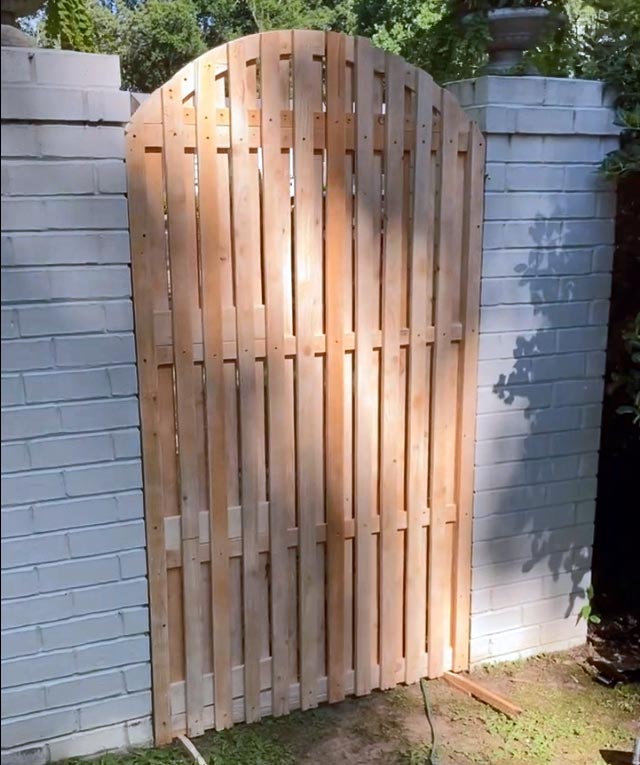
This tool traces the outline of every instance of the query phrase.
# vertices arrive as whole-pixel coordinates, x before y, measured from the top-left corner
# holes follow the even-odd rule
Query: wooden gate
[[[135,312],[140,385],[150,592],[155,735],[159,744],[184,731],[191,735],[319,704],[468,666],[470,542],[483,177],[483,137],[454,101],[424,72],[358,38],[315,31],[286,31],[247,36],[211,51],[184,68],[142,105],[127,128],[128,168]]]

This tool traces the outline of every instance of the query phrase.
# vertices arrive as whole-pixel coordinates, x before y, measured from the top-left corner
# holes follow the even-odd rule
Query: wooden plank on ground
[[[127,163],[133,287],[135,296],[134,305],[135,313],[142,443],[144,455],[143,468],[145,491],[145,508],[152,650],[152,677],[154,741],[159,746],[170,742],[172,738],[169,698],[170,670],[168,624],[168,596],[163,511],[164,502],[159,435],[159,413],[157,405],[158,375],[153,332],[153,242],[158,240],[157,233],[161,229],[164,244],[164,220],[156,214],[158,206],[150,203],[143,137],[135,120],[127,129]],[[156,194],[162,196],[162,184],[155,189]]]
[[[479,684],[467,676],[456,674],[446,670],[443,675],[446,682],[452,686],[486,703],[502,712],[511,718],[515,718],[523,712],[522,708],[513,703],[505,697]]]
[[[259,567],[257,536],[258,476],[258,454],[257,435],[259,411],[257,397],[263,393],[257,387],[255,352],[254,348],[255,274],[254,260],[259,257],[259,209],[255,208],[251,185],[251,174],[254,168],[249,153],[247,118],[248,81],[247,62],[243,40],[236,40],[228,46],[231,129],[232,226],[235,260],[236,323],[238,350],[242,528],[243,550],[244,672],[245,720],[249,722],[260,720],[260,679],[259,672],[260,650],[260,632],[254,626],[260,610]]]
[[[400,501],[398,464],[401,428],[399,406],[400,364],[401,290],[403,199],[402,137],[405,99],[405,64],[398,56],[386,54],[386,108],[388,117],[385,123],[384,243],[383,250],[381,419],[380,542],[380,685],[382,689],[394,687],[396,683],[396,664],[400,658],[402,625],[397,623],[396,614],[398,594],[394,590],[399,562],[397,554],[397,517]]]
[[[429,76],[421,70],[416,70],[416,136],[413,167],[413,203],[410,244],[409,316],[410,342],[408,352],[408,386],[406,490],[407,531],[406,536],[406,563],[404,624],[405,683],[416,683],[422,674],[422,660],[425,650],[426,628],[426,555],[422,516],[426,504],[428,477],[427,440],[428,414],[428,351],[423,329],[428,323],[429,282],[431,278],[429,240],[434,234],[429,229],[429,200],[431,184],[431,125],[433,84]]]
[[[272,713],[276,716],[289,713],[289,558],[286,529],[295,509],[290,506],[293,497],[289,484],[293,479],[290,463],[292,457],[289,430],[283,423],[288,407],[288,385],[285,352],[285,295],[284,280],[291,249],[290,228],[289,171],[289,153],[280,149],[278,122],[281,110],[288,106],[289,94],[288,69],[282,70],[280,55],[291,36],[290,32],[261,36],[261,75],[263,166],[263,241],[266,317],[266,333],[268,385],[269,455],[269,516],[271,603]]]
[[[224,101],[224,84],[222,80],[216,82],[216,55],[212,53],[198,60],[196,81],[198,90],[197,131],[197,146],[199,197],[199,226],[202,278],[202,323],[207,444],[208,501],[211,554],[211,593],[215,728],[219,730],[232,726],[230,600],[226,461],[225,446],[226,438],[225,417],[222,284],[222,263],[230,257],[229,231],[223,220],[223,190],[219,188],[221,180],[216,170],[217,151],[216,132],[213,126],[216,105]]]
[[[343,304],[344,300],[346,203],[345,162],[345,38],[341,34],[328,32],[326,37],[327,141],[326,167],[327,176],[325,232],[326,249],[325,266],[326,346],[326,438],[325,442],[327,549],[327,593],[328,695],[330,703],[344,699],[344,606],[345,526],[344,503],[345,481],[344,418],[345,414],[344,385],[345,364]]]
[[[474,125],[470,131],[468,150],[465,160],[465,177],[463,221],[462,313],[463,338],[460,346],[458,418],[458,460],[456,481],[457,531],[455,541],[453,575],[453,670],[460,671],[469,666],[471,574],[471,543],[477,382],[480,282],[481,269],[485,142],[480,130]]]
[[[197,765],[208,765],[204,759],[200,753],[197,748],[190,739],[183,735],[178,735],[177,738],[196,764]],[[214,708],[214,714],[215,712],[215,706]]]
[[[315,528],[322,504],[320,465],[314,455],[320,435],[313,426],[314,418],[309,411],[309,402],[313,401],[316,364],[314,354],[314,296],[317,288],[314,282],[313,257],[316,222],[313,135],[314,94],[318,87],[313,59],[313,51],[319,32],[293,31],[294,158],[295,194],[294,208],[295,309],[295,332],[297,341],[296,398],[296,456],[297,464],[299,547],[299,635],[301,708],[306,709],[317,706],[317,680],[319,673],[318,617],[320,584],[317,577],[317,548]]]
[[[354,468],[355,518],[355,689],[357,695],[369,694],[372,687],[371,668],[374,637],[371,604],[375,589],[372,577],[375,547],[371,527],[375,490],[373,472],[376,456],[373,444],[373,429],[376,413],[373,344],[372,334],[377,325],[374,297],[377,291],[378,283],[373,254],[378,252],[379,240],[376,222],[380,199],[374,194],[373,107],[373,50],[369,39],[360,37],[356,39],[355,58],[356,148],[355,168],[356,182],[355,221],[355,411]]]
[[[198,501],[196,402],[193,365],[194,303],[197,294],[195,213],[194,188],[185,169],[184,132],[181,101],[181,81],[179,75],[162,87],[162,101],[169,257],[172,295],[172,324],[174,351],[182,544],[183,563],[182,568],[183,587],[187,705],[187,733],[194,737],[204,732],[202,690],[202,652],[200,605],[200,578],[198,514]]]
[[[445,91],[440,91],[440,103],[442,118],[442,143],[440,161],[440,185],[437,215],[438,221],[438,242],[435,267],[435,341],[433,355],[433,368],[429,506],[431,513],[429,534],[428,645],[429,664],[428,673],[431,678],[441,675],[445,667],[445,652],[449,650],[451,632],[447,617],[450,610],[443,597],[449,585],[452,564],[448,552],[449,546],[446,525],[446,505],[453,492],[454,467],[448,460],[452,442],[455,438],[454,404],[455,390],[455,350],[452,346],[452,333],[454,292],[458,289],[456,261],[459,255],[455,252],[456,227],[461,201],[456,194],[456,180],[458,121],[458,108],[453,97]]]

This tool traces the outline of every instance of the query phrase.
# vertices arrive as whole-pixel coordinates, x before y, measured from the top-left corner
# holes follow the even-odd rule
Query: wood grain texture
[[[327,103],[327,174],[325,235],[326,243],[325,267],[326,311],[326,458],[327,585],[328,695],[330,703],[344,699],[345,646],[344,635],[345,520],[344,507],[345,483],[345,407],[344,290],[347,253],[345,249],[346,207],[345,150],[345,37],[336,33],[327,33],[326,71]]]
[[[462,293],[461,317],[464,329],[460,350],[461,360],[458,370],[458,416],[456,489],[457,529],[455,540],[453,574],[453,671],[468,669],[469,662],[473,488],[479,331],[483,204],[484,194],[485,140],[477,126],[472,127],[465,163],[465,185],[462,242],[463,267],[460,281]]]
[[[298,491],[297,503],[300,534],[299,549],[299,636],[301,708],[306,709],[317,706],[317,684],[319,655],[318,634],[320,599],[320,582],[318,576],[318,553],[314,527],[322,511],[321,463],[314,456],[321,434],[318,430],[318,413],[308,406],[314,399],[317,364],[314,356],[313,337],[315,333],[316,289],[313,256],[318,222],[316,204],[317,189],[315,179],[313,135],[314,94],[319,88],[313,58],[313,50],[318,40],[318,32],[294,31],[293,39],[294,157],[294,257],[296,360],[296,452]]]
[[[449,671],[445,671],[443,677],[448,684],[486,703],[502,712],[513,719],[517,718],[522,712],[522,708],[518,706],[505,697],[487,688],[476,682],[467,676],[455,674]]]
[[[386,54],[386,85],[388,117],[385,124],[384,228],[382,284],[381,415],[380,454],[380,652],[380,688],[385,689],[396,685],[396,663],[400,657],[402,625],[397,622],[396,613],[398,593],[395,588],[398,574],[397,535],[397,517],[400,501],[399,449],[400,413],[399,409],[400,385],[400,347],[397,339],[400,333],[401,317],[403,186],[403,171],[401,138],[404,112],[404,63],[397,56]]]
[[[162,90],[162,102],[164,133],[164,152],[169,260],[172,289],[172,325],[174,341],[175,386],[183,565],[182,570],[183,602],[185,606],[184,623],[185,657],[187,685],[187,733],[191,736],[200,735],[204,730],[202,715],[202,657],[201,632],[200,571],[198,555],[198,490],[197,459],[195,448],[197,436],[196,413],[196,395],[193,371],[193,356],[194,316],[193,307],[194,289],[197,295],[195,208],[195,190],[186,170],[183,127],[180,117],[181,91],[181,77],[177,74]]]
[[[426,503],[428,470],[427,457],[428,407],[429,402],[428,367],[428,349],[422,328],[428,325],[430,317],[430,283],[432,275],[432,263],[429,243],[432,233],[429,229],[429,193],[433,181],[431,177],[431,141],[433,84],[427,74],[418,70],[416,74],[416,139],[413,164],[413,205],[411,219],[409,293],[409,324],[411,331],[408,352],[406,491],[407,532],[406,537],[406,582],[405,591],[404,628],[405,682],[416,683],[420,677],[426,638],[426,551],[421,519]]]
[[[260,251],[259,211],[252,190],[254,165],[249,155],[249,150],[246,119],[251,82],[248,71],[244,40],[238,40],[228,45],[229,75],[229,94],[231,118],[231,169],[232,233],[234,244],[234,279],[236,302],[236,325],[238,352],[240,459],[243,555],[242,560],[244,636],[244,690],[245,718],[249,723],[260,719],[260,688],[259,669],[260,653],[259,632],[256,627],[260,607],[259,584],[259,554],[257,540],[258,473],[258,447],[257,434],[259,413],[258,398],[262,393],[258,386],[254,348],[254,313],[257,300],[255,263]]]
[[[231,241],[221,202],[222,180],[217,171],[217,146],[213,122],[216,105],[225,101],[223,83],[216,80],[216,62],[226,59],[226,48],[224,58],[211,54],[198,60],[196,76],[198,87],[197,157],[199,172],[199,228],[202,280],[202,325],[206,415],[208,494],[211,553],[211,596],[215,713],[215,729],[220,730],[232,726],[230,591],[227,497],[227,480],[224,360],[223,342],[222,263],[230,258]]]
[[[452,98],[425,74],[367,41],[319,31],[277,31],[248,36],[211,51],[182,70],[140,107],[128,130],[128,177],[150,584],[155,741],[291,711],[444,672],[468,665],[471,526],[484,140]]]
[[[269,499],[272,671],[272,713],[277,716],[289,711],[289,610],[291,606],[287,536],[288,522],[294,515],[292,486],[294,478],[291,432],[282,422],[293,404],[288,395],[287,363],[285,358],[286,304],[285,278],[290,279],[291,234],[290,226],[289,171],[289,152],[283,153],[275,137],[281,110],[289,104],[289,66],[283,67],[280,56],[290,45],[291,33],[284,32],[280,35],[263,36],[261,43],[261,76],[263,124],[263,244],[265,281],[267,366],[268,372],[269,464]]]
[[[459,254],[455,247],[456,233],[455,226],[458,219],[460,200],[456,193],[457,189],[455,170],[457,163],[457,150],[453,137],[458,131],[458,112],[452,96],[445,91],[441,91],[440,96],[443,129],[440,162],[440,181],[438,205],[438,239],[435,268],[435,313],[436,335],[433,356],[432,414],[429,503],[431,514],[429,533],[429,600],[428,635],[429,677],[440,676],[447,665],[446,655],[451,643],[451,625],[447,617],[450,608],[442,594],[450,587],[451,567],[448,534],[444,509],[453,491],[454,464],[449,457],[452,444],[455,440],[455,408],[456,350],[452,344],[451,328],[453,323],[454,294],[457,287],[455,279]]]
[[[154,291],[153,286],[154,262],[157,262],[157,251],[154,247],[160,229],[164,240],[164,222],[158,214],[158,205],[153,203],[148,192],[149,181],[143,137],[135,121],[127,129],[127,167],[132,267],[132,277],[136,298],[134,305],[135,313],[144,480],[151,637],[154,647],[151,664],[152,674],[154,739],[158,745],[168,744],[172,739],[169,699],[170,669],[168,623],[168,592],[163,510],[164,504],[164,489],[161,465],[161,448],[159,438],[158,377],[153,330]],[[162,185],[152,184],[156,196],[162,201]]]
[[[374,297],[377,290],[379,277],[373,255],[379,248],[377,221],[379,213],[379,199],[375,194],[373,134],[373,94],[374,84],[373,51],[370,41],[359,37],[356,42],[355,81],[356,123],[357,127],[355,169],[356,184],[355,223],[355,417],[354,479],[356,532],[355,547],[355,688],[357,695],[367,694],[372,690],[371,662],[375,637],[371,608],[375,590],[373,559],[375,553],[372,526],[376,488],[374,484],[374,466],[377,456],[374,448],[373,431],[376,415],[377,370],[374,365],[372,335],[377,326],[377,312]]]

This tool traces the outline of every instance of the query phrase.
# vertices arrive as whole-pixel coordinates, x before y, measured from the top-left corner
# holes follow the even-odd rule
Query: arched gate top
[[[228,79],[230,59],[242,59],[246,65],[259,70],[259,62],[265,49],[277,49],[280,60],[289,61],[297,55],[324,63],[326,59],[328,40],[336,40],[343,47],[346,66],[355,68],[364,60],[372,67],[375,75],[384,78],[391,67],[402,71],[405,88],[415,93],[418,77],[423,77],[429,84],[433,106],[433,143],[437,144],[443,100],[462,129],[460,148],[465,151],[469,130],[476,130],[476,138],[480,137],[477,127],[461,108],[453,94],[437,85],[428,74],[396,55],[374,47],[368,38],[314,30],[277,30],[254,34],[236,39],[208,51],[182,68],[166,83],[155,90],[136,111],[127,127],[128,131],[140,124],[162,124],[162,98],[170,93],[180,100],[184,107],[184,125],[195,125],[196,119],[198,83],[202,81],[207,72],[213,71],[216,82]],[[259,84],[255,96],[255,107],[248,116],[250,128],[260,127],[260,96]],[[216,118],[219,126],[229,128],[228,103],[227,108],[219,108]],[[292,128],[293,115],[283,114],[283,126]],[[377,133],[381,134],[385,116],[380,112]],[[407,116],[407,131],[414,129],[411,117]],[[295,93],[292,84],[290,96],[294,99]],[[224,98],[228,102],[228,90]]]
[[[154,723],[157,743],[234,724],[396,685],[468,666],[473,443],[484,161],[483,138],[449,93],[436,85],[428,74],[360,38],[315,31],[276,31],[233,40],[190,63],[142,104],[127,127],[128,193],[140,392],[151,617]]]

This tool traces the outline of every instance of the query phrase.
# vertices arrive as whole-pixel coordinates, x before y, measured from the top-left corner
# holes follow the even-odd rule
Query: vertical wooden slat
[[[285,431],[283,437],[287,446],[286,460],[285,505],[288,509],[287,522],[290,527],[296,527],[296,461],[295,438],[295,374],[296,364],[295,357],[285,359],[285,410],[279,426]],[[285,223],[287,244],[283,257],[285,335],[294,336],[294,294],[292,252],[293,211],[292,199],[291,166],[292,156],[290,150],[286,150],[283,156],[289,181],[286,196],[288,215]],[[288,550],[288,614],[289,668],[288,672],[289,682],[297,684],[299,705],[299,687],[298,638],[299,633],[298,618],[298,547]],[[287,32],[285,40],[288,58],[280,62],[281,76],[286,84],[286,99],[287,109],[291,108],[292,60],[293,33]]]
[[[374,168],[371,194],[374,203],[371,207],[374,232],[373,249],[371,253],[373,285],[371,301],[374,318],[373,325],[377,331],[382,328],[382,249],[383,243],[382,220],[382,203],[384,151],[378,151],[374,153],[373,164]],[[379,488],[381,475],[379,457],[381,430],[380,414],[381,350],[375,350],[372,359],[372,373],[370,393],[372,397],[372,407],[375,414],[372,426],[372,441],[373,459],[372,463],[373,495],[372,514],[380,527],[380,495]],[[371,596],[372,687],[378,688],[380,684],[380,576],[380,533],[372,537]],[[382,114],[384,101],[384,86],[385,54],[381,49],[372,48],[374,70],[373,93],[373,106],[374,114]]]
[[[324,251],[325,171],[324,152],[314,149],[313,164],[313,192],[314,220],[313,233],[309,243],[309,256],[311,271],[313,309],[311,313],[314,335],[323,334],[325,327]],[[315,355],[312,368],[313,372],[309,387],[310,397],[305,426],[315,433],[314,450],[310,456],[318,464],[319,488],[320,494],[316,506],[317,510],[316,523],[326,523],[325,490],[325,431],[324,424],[326,404],[324,388],[326,379],[325,356]],[[326,543],[316,545],[316,568],[315,577],[318,585],[317,600],[317,624],[316,649],[318,653],[318,678],[328,676],[327,663],[326,554]],[[326,94],[324,84],[323,59],[325,55],[325,33],[319,32],[310,40],[313,73],[312,78],[313,87],[308,96],[314,116],[326,108]]]
[[[231,651],[230,602],[226,460],[225,447],[226,438],[225,417],[222,288],[222,263],[230,257],[229,232],[222,219],[223,208],[220,204],[220,179],[217,172],[217,132],[215,128],[215,109],[220,103],[224,104],[224,91],[220,92],[222,83],[216,83],[216,57],[211,54],[197,61],[197,142],[200,245],[202,277],[202,313],[205,379],[208,491],[211,557],[211,594],[215,729],[220,730],[232,726]]]
[[[345,57],[344,36],[328,32],[326,40],[327,141],[326,241],[325,273],[326,341],[326,439],[325,443],[327,546],[327,569],[328,701],[333,702],[344,699],[344,594],[345,536],[344,493],[345,489],[344,462],[344,416],[345,412],[344,391],[344,327],[343,306],[344,300],[346,201],[345,166]]]
[[[296,444],[299,540],[299,625],[301,708],[306,709],[317,706],[318,646],[318,598],[316,525],[322,503],[320,466],[314,456],[318,435],[310,425],[315,421],[309,415],[308,407],[314,392],[313,378],[316,367],[313,348],[314,328],[313,240],[315,228],[313,130],[313,94],[316,88],[312,55],[313,43],[317,33],[294,30],[293,37],[294,148],[295,201],[294,206],[295,290],[295,327],[297,352],[296,389]]]
[[[233,716],[232,668],[243,664],[244,719],[257,720],[266,703],[264,658],[271,659],[271,711],[277,715],[298,704],[291,687],[299,679],[301,708],[316,706],[325,681],[329,701],[340,701],[352,666],[357,694],[419,679],[428,648],[428,674],[468,665],[472,486],[483,158],[482,135],[472,128],[467,151],[458,138],[467,121],[452,97],[398,58],[373,49],[368,41],[318,32],[274,32],[245,38],[211,52],[170,81],[138,114],[163,123],[163,152],[145,153],[145,130],[128,136],[132,251],[141,400],[150,584],[155,736],[163,744],[177,728],[196,736],[206,726],[229,727]],[[173,358],[159,369],[153,332],[154,312],[171,312]],[[181,514],[181,561],[167,574],[164,517]],[[199,513],[209,509],[210,564],[200,562]],[[258,507],[268,499],[269,551],[258,552]],[[237,354],[224,364],[223,326],[234,316]],[[230,150],[216,145],[222,133],[213,128],[229,98]],[[293,159],[282,143],[281,119],[293,108]],[[187,145],[186,107],[195,111],[196,161]],[[435,163],[431,149],[432,108],[440,112],[440,145]],[[385,113],[383,151],[373,151],[376,114]],[[169,700],[184,682],[184,707],[172,714]],[[242,556],[231,559],[229,537],[242,533]],[[230,528],[229,506],[241,506],[241,530]],[[202,366],[193,362],[201,314]],[[259,344],[264,294],[265,354],[256,355]],[[354,87],[354,149],[347,149]],[[260,127],[249,127],[249,109],[260,112]],[[346,519],[355,521],[355,539],[345,539]],[[317,542],[317,524],[326,522],[326,542]],[[354,331],[356,349],[346,351],[345,334]],[[429,345],[423,332],[435,324],[435,344]],[[210,690],[202,685],[213,671],[213,717]],[[397,529],[402,509],[407,511],[406,531]],[[457,345],[452,327],[462,323],[462,341]],[[409,327],[409,344],[400,346],[401,330]],[[298,549],[287,547],[296,525]],[[326,140],[323,150],[313,145],[321,131]],[[372,346],[379,329],[383,334],[379,351]],[[456,524],[446,521],[453,505],[457,510]],[[294,334],[296,354],[284,353]],[[423,526],[426,505],[431,509],[429,528]],[[415,124],[415,132],[406,131],[406,116]],[[168,264],[165,254],[165,187]]]
[[[148,214],[152,217],[153,224],[146,238],[150,239],[148,246],[152,256],[150,277],[153,283],[153,310],[169,311],[168,265],[167,261],[165,221],[164,217],[165,207],[165,199],[163,173],[163,152],[146,152],[145,157],[145,184],[147,191]],[[144,126],[138,125],[138,130]]]
[[[427,496],[427,479],[428,471],[426,446],[428,407],[428,352],[424,330],[428,323],[429,281],[431,277],[431,265],[429,241],[434,232],[429,230],[429,199],[431,184],[432,96],[432,82],[427,74],[416,69],[415,143],[413,149],[413,189],[410,252],[409,311],[410,342],[408,352],[408,387],[406,491],[407,526],[406,539],[405,620],[404,630],[405,648],[405,682],[410,683],[417,682],[422,673],[422,659],[425,649],[426,623],[426,554],[422,518]]]
[[[373,644],[371,604],[373,587],[372,575],[374,548],[371,527],[374,499],[373,466],[375,459],[372,430],[376,415],[372,333],[375,328],[374,294],[377,289],[374,258],[379,246],[374,210],[380,203],[374,192],[374,162],[373,139],[374,124],[373,81],[374,77],[372,46],[366,38],[357,38],[356,43],[355,82],[356,121],[355,282],[355,389],[355,520],[356,525],[355,548],[355,689],[357,696],[369,693],[372,687],[371,671]]]
[[[288,72],[281,67],[280,54],[289,33],[262,35],[261,48],[262,144],[263,148],[263,241],[265,285],[268,387],[269,452],[269,504],[271,600],[272,699],[272,712],[276,717],[289,711],[289,558],[287,540],[287,527],[292,514],[290,484],[292,472],[288,464],[292,456],[288,429],[282,422],[288,405],[285,348],[285,298],[284,279],[290,248],[289,153],[280,149],[280,113],[288,107],[289,83]]]
[[[200,613],[200,573],[199,550],[197,457],[194,451],[197,439],[193,355],[195,286],[197,282],[195,271],[196,234],[193,197],[194,189],[185,170],[185,145],[180,78],[177,76],[162,88],[162,105],[169,255],[172,295],[172,324],[175,373],[182,545],[182,572],[183,580],[187,713],[187,734],[197,736],[204,732],[202,688],[202,655]]]
[[[445,651],[449,649],[450,625],[446,622],[447,606],[442,595],[447,589],[450,576],[445,510],[448,499],[452,494],[453,467],[447,458],[451,440],[455,438],[455,423],[452,419],[452,399],[455,395],[455,351],[452,346],[452,316],[453,293],[457,287],[455,283],[457,255],[454,250],[456,235],[455,226],[460,200],[456,195],[455,169],[457,161],[459,123],[457,107],[452,96],[445,91],[441,91],[441,143],[439,207],[437,211],[438,223],[438,242],[435,267],[435,338],[433,360],[432,410],[430,445],[430,498],[428,622],[428,673],[432,678],[441,675],[445,665]]]
[[[168,626],[168,599],[163,508],[163,490],[159,436],[158,377],[153,328],[153,288],[152,251],[159,227],[164,233],[164,221],[155,213],[158,208],[149,202],[142,126],[134,122],[127,131],[127,162],[132,268],[132,276],[135,293],[135,314],[143,461],[150,611],[152,679],[154,739],[157,746],[169,743],[172,738],[169,698],[170,668]],[[161,195],[162,186],[155,193]]]
[[[354,232],[353,228],[354,206],[354,151],[347,151],[343,157],[345,180],[345,225],[343,229],[344,250],[343,291],[343,320],[342,324],[344,332],[353,333],[355,328],[354,305]],[[344,392],[344,494],[343,499],[344,517],[350,522],[354,520],[353,492],[354,440],[354,352],[346,352],[344,358],[343,388]],[[345,555],[343,574],[344,584],[343,608],[344,612],[343,626],[344,640],[345,672],[354,671],[354,539],[346,539],[344,543]],[[354,105],[354,72],[355,42],[353,38],[345,36],[345,51],[346,65],[344,69],[345,93],[345,125],[351,125],[346,129],[352,130],[355,124]]]
[[[458,417],[458,459],[456,481],[457,524],[454,553],[453,616],[453,671],[468,669],[469,659],[471,574],[471,546],[477,375],[480,283],[481,267],[483,203],[484,195],[483,185],[485,152],[483,135],[474,124],[470,131],[465,167],[463,230],[462,311],[463,336],[460,349]]]
[[[257,398],[263,392],[258,390],[256,375],[254,314],[256,301],[254,259],[259,256],[259,210],[255,208],[250,175],[253,169],[249,154],[247,101],[248,97],[247,67],[243,40],[238,40],[228,45],[230,118],[231,124],[231,161],[232,225],[235,261],[236,322],[240,412],[242,540],[243,560],[244,673],[245,721],[252,722],[260,718],[259,691],[260,632],[255,627],[260,607],[259,595],[258,524],[258,447],[256,437],[259,413]]]
[[[398,594],[390,584],[396,582],[398,561],[396,545],[400,496],[399,489],[398,460],[399,440],[401,431],[399,413],[402,239],[403,170],[402,163],[404,132],[404,63],[397,56],[386,54],[386,110],[384,152],[384,220],[382,322],[382,347],[380,483],[381,506],[380,511],[380,581],[381,585],[380,612],[381,689],[390,688],[396,685],[396,666],[399,659],[402,625],[397,623],[396,612]]]

